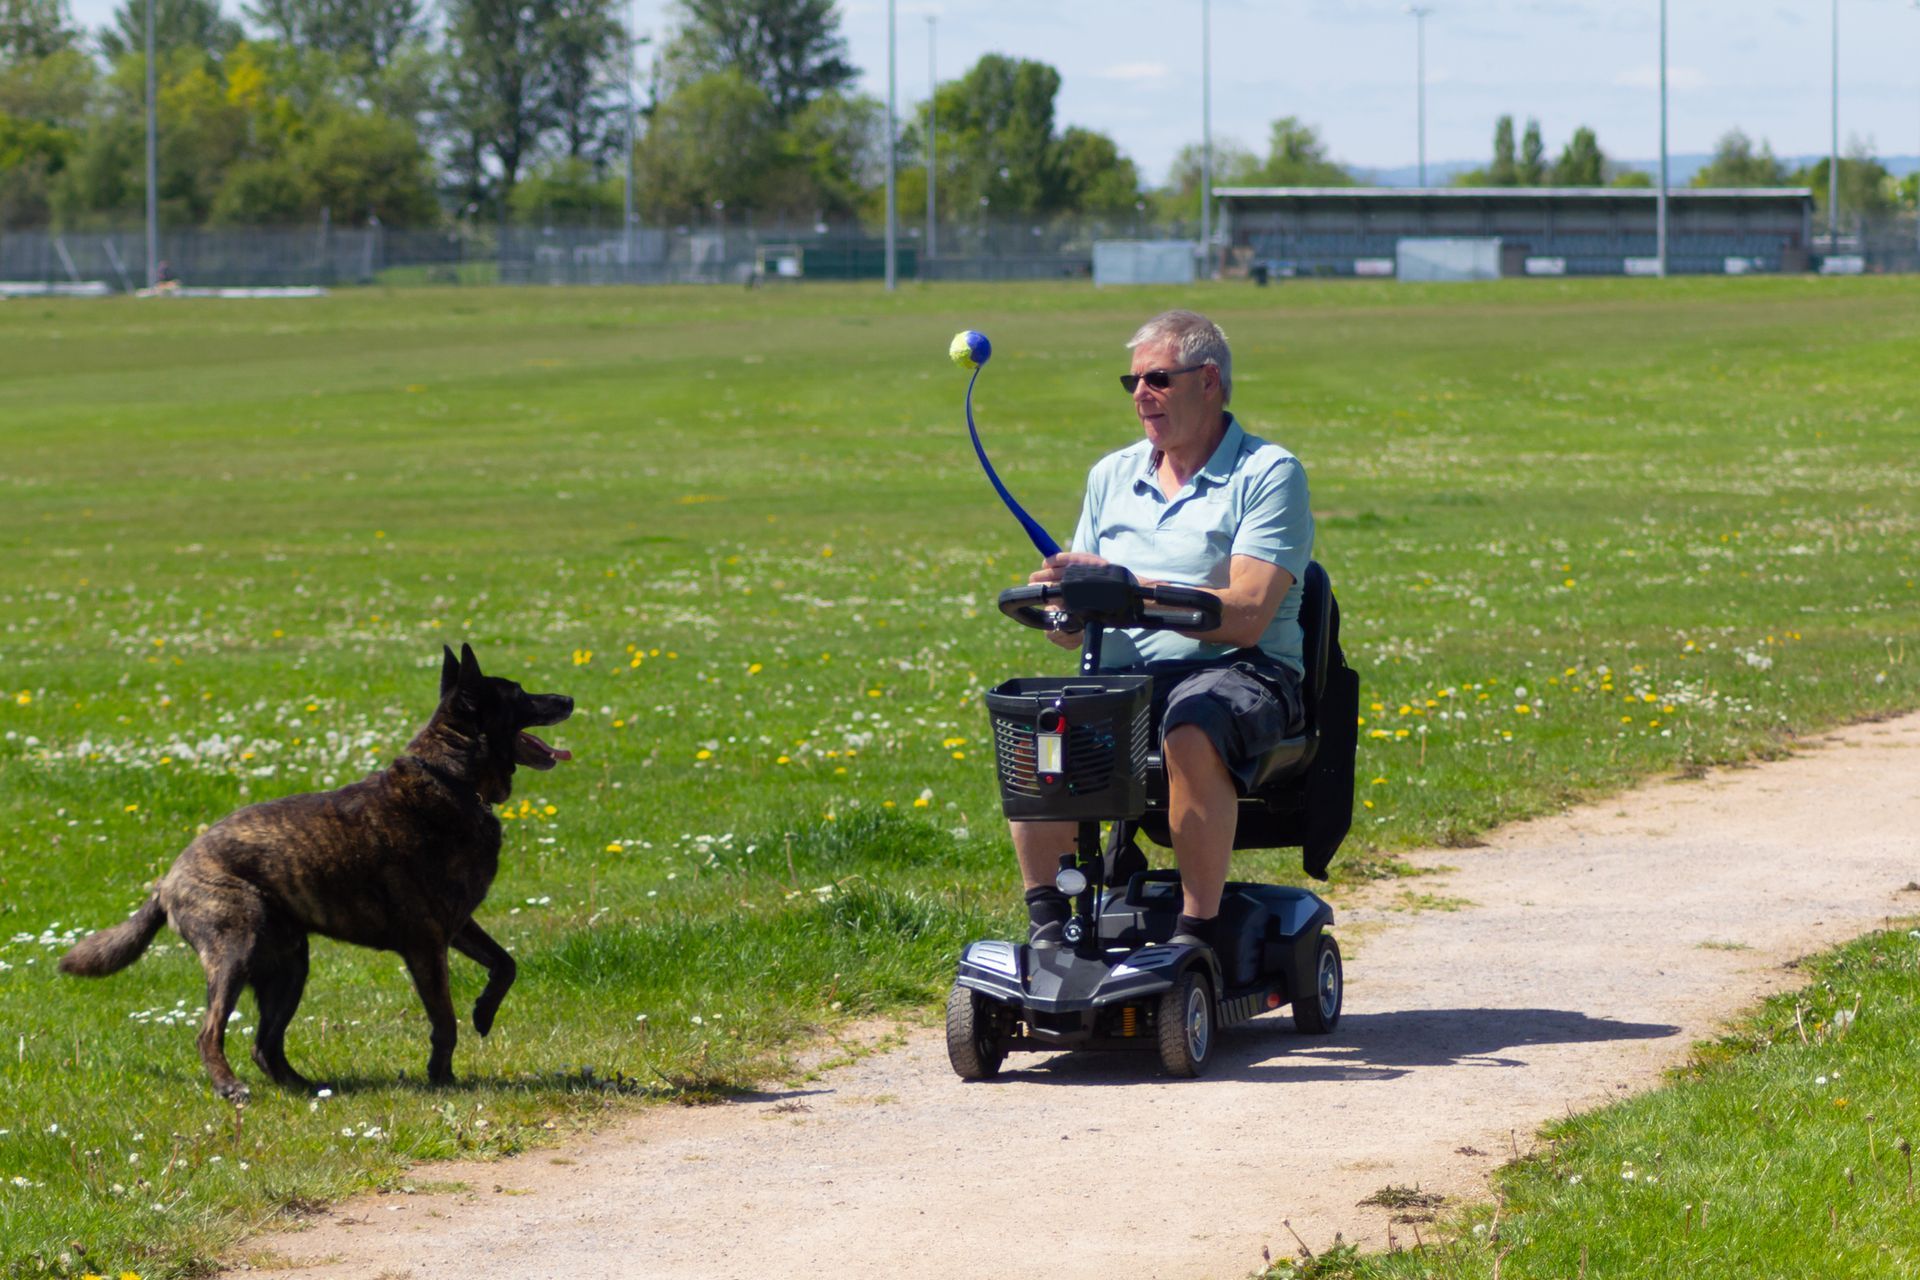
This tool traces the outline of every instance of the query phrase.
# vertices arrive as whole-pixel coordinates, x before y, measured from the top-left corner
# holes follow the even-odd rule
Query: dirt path
[[[1387,1213],[1356,1203],[1387,1184],[1414,1184],[1460,1198],[1484,1194],[1487,1176],[1545,1119],[1647,1087],[1725,1017],[1794,979],[1783,963],[1919,909],[1920,847],[1920,714],[1821,738],[1793,759],[1683,783],[1662,781],[1571,814],[1501,830],[1485,849],[1436,851],[1415,861],[1458,868],[1368,889],[1338,912],[1349,983],[1343,1024],[1328,1040],[1298,1038],[1283,1014],[1226,1034],[1207,1079],[1177,1083],[1158,1078],[1150,1055],[1016,1056],[1004,1081],[964,1086],[951,1074],[938,1033],[916,1033],[905,1047],[836,1071],[804,1092],[698,1110],[652,1109],[570,1149],[490,1164],[431,1167],[423,1176],[472,1184],[467,1194],[360,1197],[304,1230],[249,1243],[293,1263],[287,1276],[477,1280],[623,1275],[665,1280],[817,1276],[836,1280],[1048,1276],[1107,1280],[1122,1257],[1129,1276],[1226,1280],[1259,1269],[1262,1246],[1291,1253],[1285,1219],[1317,1250],[1336,1236],[1384,1245]],[[1466,900],[1454,909],[1407,909],[1406,893]]]

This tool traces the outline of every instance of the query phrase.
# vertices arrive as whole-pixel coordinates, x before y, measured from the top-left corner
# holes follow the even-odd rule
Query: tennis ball
[[[956,335],[949,346],[949,354],[954,363],[963,369],[976,369],[986,364],[991,357],[991,344],[985,335],[977,331],[967,330]]]

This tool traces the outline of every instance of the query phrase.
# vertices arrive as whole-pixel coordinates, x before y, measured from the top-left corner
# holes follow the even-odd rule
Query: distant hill
[[[1355,177],[1363,183],[1391,187],[1410,187],[1418,184],[1418,165],[1408,165],[1390,168],[1368,169],[1358,166],[1352,168]],[[1669,179],[1676,188],[1689,185],[1695,173],[1710,162],[1713,157],[1708,152],[1669,155]],[[1427,181],[1430,186],[1450,186],[1456,175],[1484,166],[1486,161],[1455,161],[1429,162],[1427,166]],[[1881,162],[1897,177],[1903,177],[1920,167],[1920,156],[1880,157]],[[1626,159],[1613,162],[1620,166],[1656,175],[1659,167],[1657,158],[1653,160]],[[1822,155],[1781,157],[1783,164],[1791,171],[1817,163],[1826,157]]]

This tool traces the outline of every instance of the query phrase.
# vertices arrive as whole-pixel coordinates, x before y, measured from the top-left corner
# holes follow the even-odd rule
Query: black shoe
[[[1058,949],[1065,944],[1065,921],[1052,920],[1042,923],[1030,924],[1028,945],[1034,949],[1045,950]]]
[[[1215,918],[1200,920],[1183,913],[1178,920],[1174,934],[1169,938],[1169,945],[1212,946]]]

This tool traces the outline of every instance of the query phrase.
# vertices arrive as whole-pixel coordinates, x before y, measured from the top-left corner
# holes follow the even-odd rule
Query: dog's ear
[[[460,681],[469,687],[477,687],[482,678],[482,673],[476,658],[469,645],[463,643],[461,653],[459,672]]]
[[[443,700],[457,687],[460,670],[460,662],[449,646],[443,645],[443,663],[440,682],[440,696]]]

